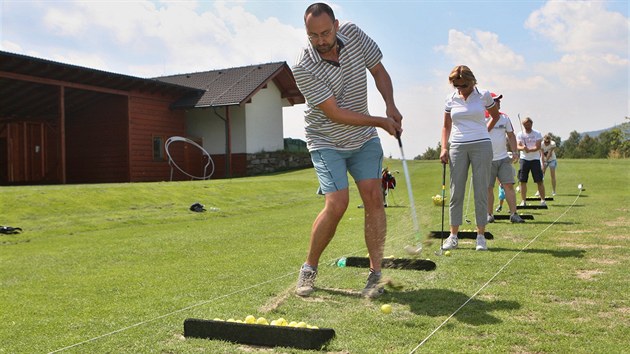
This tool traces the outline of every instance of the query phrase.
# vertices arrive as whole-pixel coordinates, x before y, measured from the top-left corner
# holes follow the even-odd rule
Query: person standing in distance
[[[449,75],[449,82],[455,89],[446,98],[441,140],[442,148],[440,155],[441,163],[449,163],[450,171],[450,192],[451,198],[449,204],[450,228],[450,234],[441,248],[446,250],[457,248],[459,227],[462,223],[464,198],[469,167],[472,169],[472,179],[474,195],[477,235],[476,242],[476,250],[482,251],[487,249],[486,241],[484,235],[487,222],[488,196],[488,189],[493,155],[492,146],[489,133],[494,127],[499,118],[499,110],[489,91],[477,88],[477,81],[471,69],[464,65],[457,65]],[[486,123],[485,116],[486,110],[492,118]]]
[[[510,219],[511,223],[522,223],[525,221],[517,214],[516,201],[516,196],[514,188],[515,178],[515,171],[512,163],[518,161],[516,138],[510,118],[505,114],[500,112],[499,119],[490,132],[493,150],[493,157],[490,178],[490,183],[488,189],[488,224],[495,221],[493,213],[494,195],[494,187],[497,177],[504,190],[506,200],[511,214]],[[500,111],[502,95],[491,94],[499,110]],[[512,152],[512,158],[508,154],[506,143],[506,138]],[[491,119],[489,113],[486,118],[487,123]]]
[[[517,134],[517,147],[520,152],[520,168],[518,172],[518,176],[520,184],[521,206],[526,206],[527,187],[528,177],[530,170],[534,181],[538,185],[538,194],[540,198],[540,205],[546,206],[545,197],[545,190],[543,180],[543,174],[540,160],[541,156],[541,145],[543,137],[541,133],[533,129],[533,121],[530,117],[526,117],[522,122],[524,130]]]
[[[307,257],[300,270],[295,293],[300,296],[308,296],[313,292],[320,256],[335,235],[335,231],[349,204],[348,173],[353,177],[364,205],[364,236],[370,259],[370,270],[366,285],[362,292],[365,297],[375,298],[383,293],[383,287],[380,283],[386,228],[386,217],[381,186],[383,152],[376,128],[380,128],[394,136],[402,133],[402,117],[394,101],[392,80],[381,62],[382,54],[377,44],[353,23],[339,23],[330,7],[322,3],[314,3],[305,10],[304,19],[309,45],[302,50],[292,70],[299,89],[306,99],[305,124],[306,141],[319,182],[318,193],[325,195],[325,205],[313,223]],[[367,92],[367,70],[371,75],[386,104],[386,117],[373,116],[368,113]]]
[[[551,139],[551,135],[549,134],[544,136],[542,145],[541,145],[543,161],[543,176],[544,178],[547,168],[549,168],[550,172],[552,188],[552,196],[556,196],[556,176],[557,160],[555,152],[556,147],[556,143]]]

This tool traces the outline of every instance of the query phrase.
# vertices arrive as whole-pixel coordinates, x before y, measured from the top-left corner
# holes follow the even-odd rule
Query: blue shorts
[[[345,151],[341,150],[327,149],[316,150],[311,152],[311,157],[320,185],[317,192],[319,194],[325,194],[341,190],[348,189],[349,185],[348,176],[348,171],[356,182],[367,179],[380,179],[382,171],[383,152],[379,137],[367,141],[360,149]]]
[[[547,161],[545,161],[545,168],[549,168],[553,170],[555,170],[557,166],[557,160],[553,159],[555,160]]]

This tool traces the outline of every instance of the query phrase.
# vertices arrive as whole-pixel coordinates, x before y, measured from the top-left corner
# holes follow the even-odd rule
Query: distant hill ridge
[[[590,136],[591,138],[595,138],[599,136],[601,133],[614,129],[621,129],[626,135],[626,136],[630,135],[630,122],[625,122],[620,124],[609,128],[593,131],[588,132],[580,133],[581,138],[582,137],[586,135]]]

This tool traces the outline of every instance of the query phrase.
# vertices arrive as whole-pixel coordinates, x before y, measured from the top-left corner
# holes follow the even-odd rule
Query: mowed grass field
[[[316,292],[307,299],[293,295],[299,267],[305,258],[311,224],[324,203],[315,193],[318,184],[311,169],[260,177],[188,182],[0,187],[0,225],[22,227],[22,235],[0,235],[0,353],[301,353],[305,351],[288,348],[266,348],[183,337],[184,319],[243,319],[249,314],[271,320],[280,317],[336,330],[336,337],[321,350],[333,353],[490,352],[533,353],[628,353],[630,333],[630,188],[630,160],[560,160],[558,170],[558,194],[547,210],[522,211],[536,218],[518,226],[501,220],[487,227],[496,238],[488,242],[490,252],[475,252],[473,240],[461,240],[451,257],[435,256],[440,240],[428,240],[422,256],[438,263],[435,271],[387,270],[383,273],[404,287],[399,290],[389,289],[380,299],[368,300],[356,295],[365,284],[367,269],[334,266],[335,260],[343,256],[366,256],[363,238],[363,210],[355,186],[351,188],[351,204],[320,264]],[[415,241],[402,166],[399,160],[386,160],[399,183],[389,200],[386,256],[406,257],[402,247]],[[441,166],[438,162],[408,161],[421,233],[440,229],[440,208],[433,205],[430,197],[441,192]],[[200,214],[187,210],[194,201],[215,209]],[[382,304],[392,304],[393,312],[385,316],[379,309]],[[468,216],[474,221],[472,200]],[[586,190],[578,191],[579,182]]]

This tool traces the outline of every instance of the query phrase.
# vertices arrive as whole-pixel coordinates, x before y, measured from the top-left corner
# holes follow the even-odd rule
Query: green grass
[[[440,240],[426,246],[424,255],[439,265],[434,272],[388,270],[384,273],[405,286],[401,291],[390,291],[374,302],[347,293],[363,288],[367,270],[331,266],[339,256],[366,254],[362,236],[363,216],[356,188],[351,188],[351,203],[332,243],[323,255],[317,285],[321,288],[306,300],[293,295],[298,268],[305,258],[311,224],[322,206],[323,198],[316,196],[316,180],[312,169],[243,179],[184,182],[87,185],[0,187],[0,224],[24,228],[23,235],[0,235],[0,353],[43,353],[63,349],[69,353],[235,353],[264,352],[299,353],[303,351],[286,348],[256,348],[223,342],[183,338],[183,321],[187,318],[243,318],[249,314],[273,319],[279,317],[335,329],[337,336],[323,350],[336,353],[409,353],[427,338],[417,352],[507,352],[528,353],[551,352],[598,353],[629,352],[626,339],[630,337],[629,252],[630,160],[560,160],[558,171],[558,195],[547,210],[532,210],[536,219],[519,226],[500,221],[487,227],[495,236],[488,252],[475,252],[473,242],[464,240],[450,258],[433,256]],[[440,208],[432,205],[431,196],[441,192],[441,165],[436,162],[409,161],[409,166],[422,233],[440,228]],[[404,257],[403,246],[413,242],[413,231],[401,161],[389,160],[389,169],[401,171],[391,204],[399,206],[388,208],[388,237],[385,254]],[[188,212],[188,206],[197,201],[220,210],[200,213]],[[379,312],[380,304],[391,303],[394,310],[389,316]],[[578,197],[577,183],[584,183],[586,190]]]

